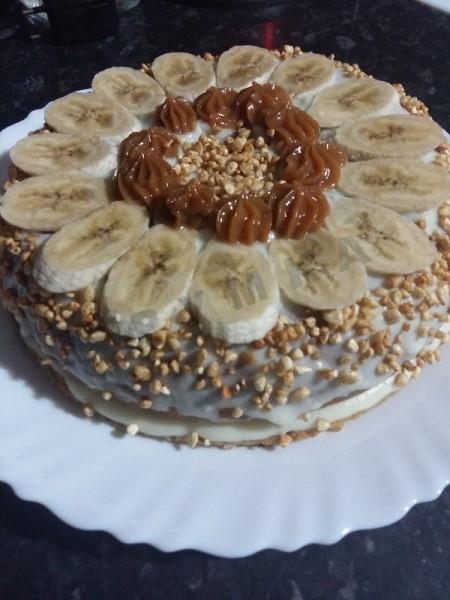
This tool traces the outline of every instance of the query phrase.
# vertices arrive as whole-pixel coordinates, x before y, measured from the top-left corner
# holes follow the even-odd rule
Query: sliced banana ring
[[[100,137],[112,143],[118,143],[131,132],[140,129],[139,123],[133,115],[110,97],[104,94],[95,92],[91,93],[74,92],[52,102],[45,110],[45,120],[48,125],[58,132],[75,134],[80,132],[91,137]]]
[[[37,175],[78,170],[100,177],[108,177],[116,166],[117,161],[108,144],[98,139],[91,139],[77,135],[47,132],[28,136],[16,143],[10,151],[10,157],[15,166],[30,175]]]
[[[335,80],[336,70],[333,61],[320,54],[310,53],[304,53],[298,56],[288,58],[281,62],[279,66],[275,69],[271,77],[271,81],[276,84],[281,86],[293,95],[297,95],[317,93],[325,87],[331,84]]]
[[[344,240],[371,272],[383,274],[405,274],[426,269],[437,259],[438,253],[436,247],[428,238],[426,234],[413,223],[391,210],[362,200],[340,199],[333,202],[327,224],[330,231],[338,237]]]
[[[379,205],[403,213],[430,210],[450,198],[450,174],[443,168],[437,165],[429,164],[410,159],[390,158],[382,158],[359,162],[347,163],[343,168],[338,186],[341,191],[350,196],[360,197]]]
[[[186,300],[187,290],[195,267],[197,251],[196,247],[197,233],[193,230],[175,230],[160,224],[151,228],[111,269],[104,289],[102,306],[105,319],[109,328],[117,334],[138,337],[161,329],[165,322],[183,307]]]
[[[154,60],[151,67],[153,75],[158,82],[166,91],[169,95],[176,96],[181,96],[189,100],[193,100],[211,86],[215,84],[215,75],[212,61],[211,63],[198,56],[184,52],[172,52],[161,55]]]
[[[191,306],[196,313],[205,330],[213,336],[231,343],[245,343],[262,338],[274,325],[277,319],[279,310],[279,297],[278,286],[274,285],[275,275],[272,263],[257,245],[243,247],[214,241],[210,241],[201,253],[190,291],[189,297]]]
[[[47,232],[55,231],[68,223],[86,215],[109,202],[105,181],[79,172],[72,172],[32,177],[16,183],[9,187],[2,199],[0,214],[8,223],[27,230]]]
[[[265,83],[268,79],[276,65],[276,58],[267,50],[260,47],[250,45],[234,46],[220,55],[217,65],[217,82],[219,87],[229,87],[239,91],[254,82],[261,83]]]
[[[39,285],[50,292],[64,292],[77,290],[94,283],[104,275],[116,260],[140,238],[148,227],[148,218],[144,208],[118,201],[96,210],[85,217],[65,226],[47,240],[38,254],[34,263],[33,274]]]
[[[426,116],[407,115],[388,115],[363,120],[341,127],[337,130],[335,138],[338,143],[345,147],[351,159],[356,160],[372,158],[391,157],[409,158],[422,156],[434,149],[445,140],[441,127],[436,123]]]
[[[390,108],[398,97],[397,91],[388,83],[368,78],[343,83],[329,87],[318,93],[308,111],[320,124],[324,128],[336,127],[359,119],[378,114],[382,114]]]
[[[146,116],[155,112],[156,108],[162,104],[165,99],[165,95],[164,91],[161,87],[153,78],[141,71],[127,67],[112,67],[96,74],[92,82],[92,88],[95,92],[99,92],[109,96],[136,116]]]
[[[295,304],[319,310],[333,309],[349,305],[361,298],[367,289],[367,275],[363,264],[353,255],[345,247],[339,239],[324,229],[298,240],[290,240],[276,239],[271,242],[269,250],[272,259],[276,267],[280,287],[288,299]]]

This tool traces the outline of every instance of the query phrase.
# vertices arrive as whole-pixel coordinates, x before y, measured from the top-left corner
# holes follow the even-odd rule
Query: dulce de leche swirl
[[[175,228],[180,228],[184,226],[197,229],[203,228],[209,224],[216,211],[214,199],[214,193],[212,189],[204,185],[197,180],[190,180],[187,184],[178,186],[169,191],[169,194],[165,202],[165,220],[169,221]]]
[[[196,113],[193,107],[192,103],[180,97],[177,98],[168,96],[159,111],[159,118],[168,130],[176,134],[184,134],[193,131],[196,125],[197,119]]]
[[[154,152],[159,156],[168,157],[176,157],[178,153],[179,143],[178,139],[163,127],[154,127],[139,132],[131,133],[128,137],[124,139],[120,145],[119,154],[119,161],[130,160],[136,159],[139,155]]]
[[[256,242],[267,242],[271,228],[272,220],[270,207],[260,198],[246,194],[236,194],[226,198],[219,210],[216,217],[216,230],[218,237],[222,240],[233,244],[235,243],[252,244]]]
[[[153,153],[142,154],[133,160],[124,160],[120,164],[115,177],[117,188],[121,196],[125,200],[137,201],[144,204],[149,208],[153,208],[156,203],[166,198],[170,190],[177,182],[177,176],[173,168],[163,159]]]
[[[322,225],[324,220],[329,213],[329,205],[327,199],[320,191],[313,189],[306,189],[296,184],[284,183],[276,183],[272,188],[269,195],[269,203],[272,210],[272,227],[280,237],[294,239],[298,239],[304,236],[308,233],[315,231]]]
[[[285,145],[317,139],[320,133],[320,125],[310,115],[296,107],[289,106],[281,109],[277,112],[268,114],[265,119],[266,128],[274,131],[274,137]]]
[[[282,177],[289,182],[298,182],[302,187],[315,188],[321,190],[326,190],[332,188],[339,180],[341,168],[346,160],[345,152],[339,145],[335,144],[314,142],[301,144],[291,147],[290,151],[285,155],[285,167],[282,173]]]
[[[260,84],[255,82],[249,87],[244,89],[239,93],[236,101],[239,113],[243,119],[252,124],[264,125],[264,119],[269,115],[280,110],[291,106],[291,99],[287,91],[281,87],[270,83]]]
[[[236,100],[238,95],[236,91],[229,88],[224,88],[210,87],[208,90],[196,98],[194,105],[198,118],[208,123],[211,127],[219,129],[224,128],[236,128],[239,119],[239,116],[236,104]]]

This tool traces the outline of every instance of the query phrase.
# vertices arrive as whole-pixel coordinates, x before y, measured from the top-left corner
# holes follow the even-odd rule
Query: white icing
[[[185,134],[177,134],[176,136],[181,144],[188,144],[195,143],[199,139],[201,135],[204,135],[206,131],[203,123],[197,122],[197,123],[193,131],[189,132]]]

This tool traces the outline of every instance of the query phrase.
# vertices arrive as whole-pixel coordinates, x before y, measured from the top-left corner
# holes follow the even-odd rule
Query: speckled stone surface
[[[217,2],[187,3],[180,4],[159,0],[142,0],[141,5],[122,16],[120,30],[114,38],[75,46],[52,46],[50,42],[25,40],[18,37],[0,42],[0,128],[21,119],[32,109],[42,106],[50,100],[74,90],[89,87],[94,72],[112,65],[137,65],[169,50],[204,51],[219,52],[234,44],[253,43],[275,48],[287,43],[301,46],[305,49],[327,54],[334,52],[340,60],[359,63],[361,67],[378,78],[393,82],[403,82],[407,91],[425,101],[431,107],[434,118],[444,126],[450,127],[448,34],[450,27],[450,15],[411,0],[299,0],[280,3],[257,4],[248,9],[223,7],[207,8]]]
[[[78,600],[145,599],[308,600],[319,599],[352,600],[449,600],[450,594],[450,488],[435,502],[417,506],[399,523],[373,531],[354,533],[332,547],[310,546],[289,555],[269,550],[245,559],[224,560],[189,551],[166,555],[146,546],[126,546],[102,532],[82,532],[67,526],[42,507],[18,499],[7,485],[0,483],[0,600]],[[326,54],[334,52],[339,59],[356,63],[379,79],[404,83],[407,92],[426,101],[434,118],[450,130],[448,33],[450,29],[450,16],[412,0],[298,0],[291,2],[254,4],[250,9],[232,8],[225,2],[172,3],[159,0],[142,0],[140,7],[122,16],[120,30],[114,38],[76,46],[56,47],[46,40],[31,41],[19,35],[0,42],[0,129],[25,117],[28,112],[70,91],[88,87],[94,72],[112,65],[137,65],[167,50],[205,51],[218,52],[236,43],[252,43],[274,47],[288,43]]]
[[[5,600],[333,600],[447,600],[450,596],[449,558],[450,554],[450,487],[435,502],[416,506],[397,524],[375,530],[353,533],[332,546],[311,545],[289,555],[269,549],[247,558],[228,560],[189,551],[166,554],[144,545],[125,546],[106,533],[78,531],[61,522],[46,509],[36,504],[18,500],[8,486],[0,483],[0,599]]]

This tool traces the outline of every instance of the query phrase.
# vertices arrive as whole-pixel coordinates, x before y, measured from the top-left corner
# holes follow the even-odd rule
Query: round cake
[[[9,176],[0,205],[1,294],[4,306],[15,315],[23,339],[68,395],[80,402],[87,418],[99,413],[134,434],[138,433],[197,446],[282,445],[325,431],[340,431],[345,421],[362,414],[419,375],[424,365],[439,360],[438,345],[449,340],[450,184],[450,150],[443,131],[429,116],[424,104],[406,94],[402,86],[375,80],[356,66],[286,45],[281,52],[250,46],[234,46],[219,56],[165,53],[140,69],[116,66],[94,75],[91,91],[70,93],[46,106],[43,126],[11,147]]]

